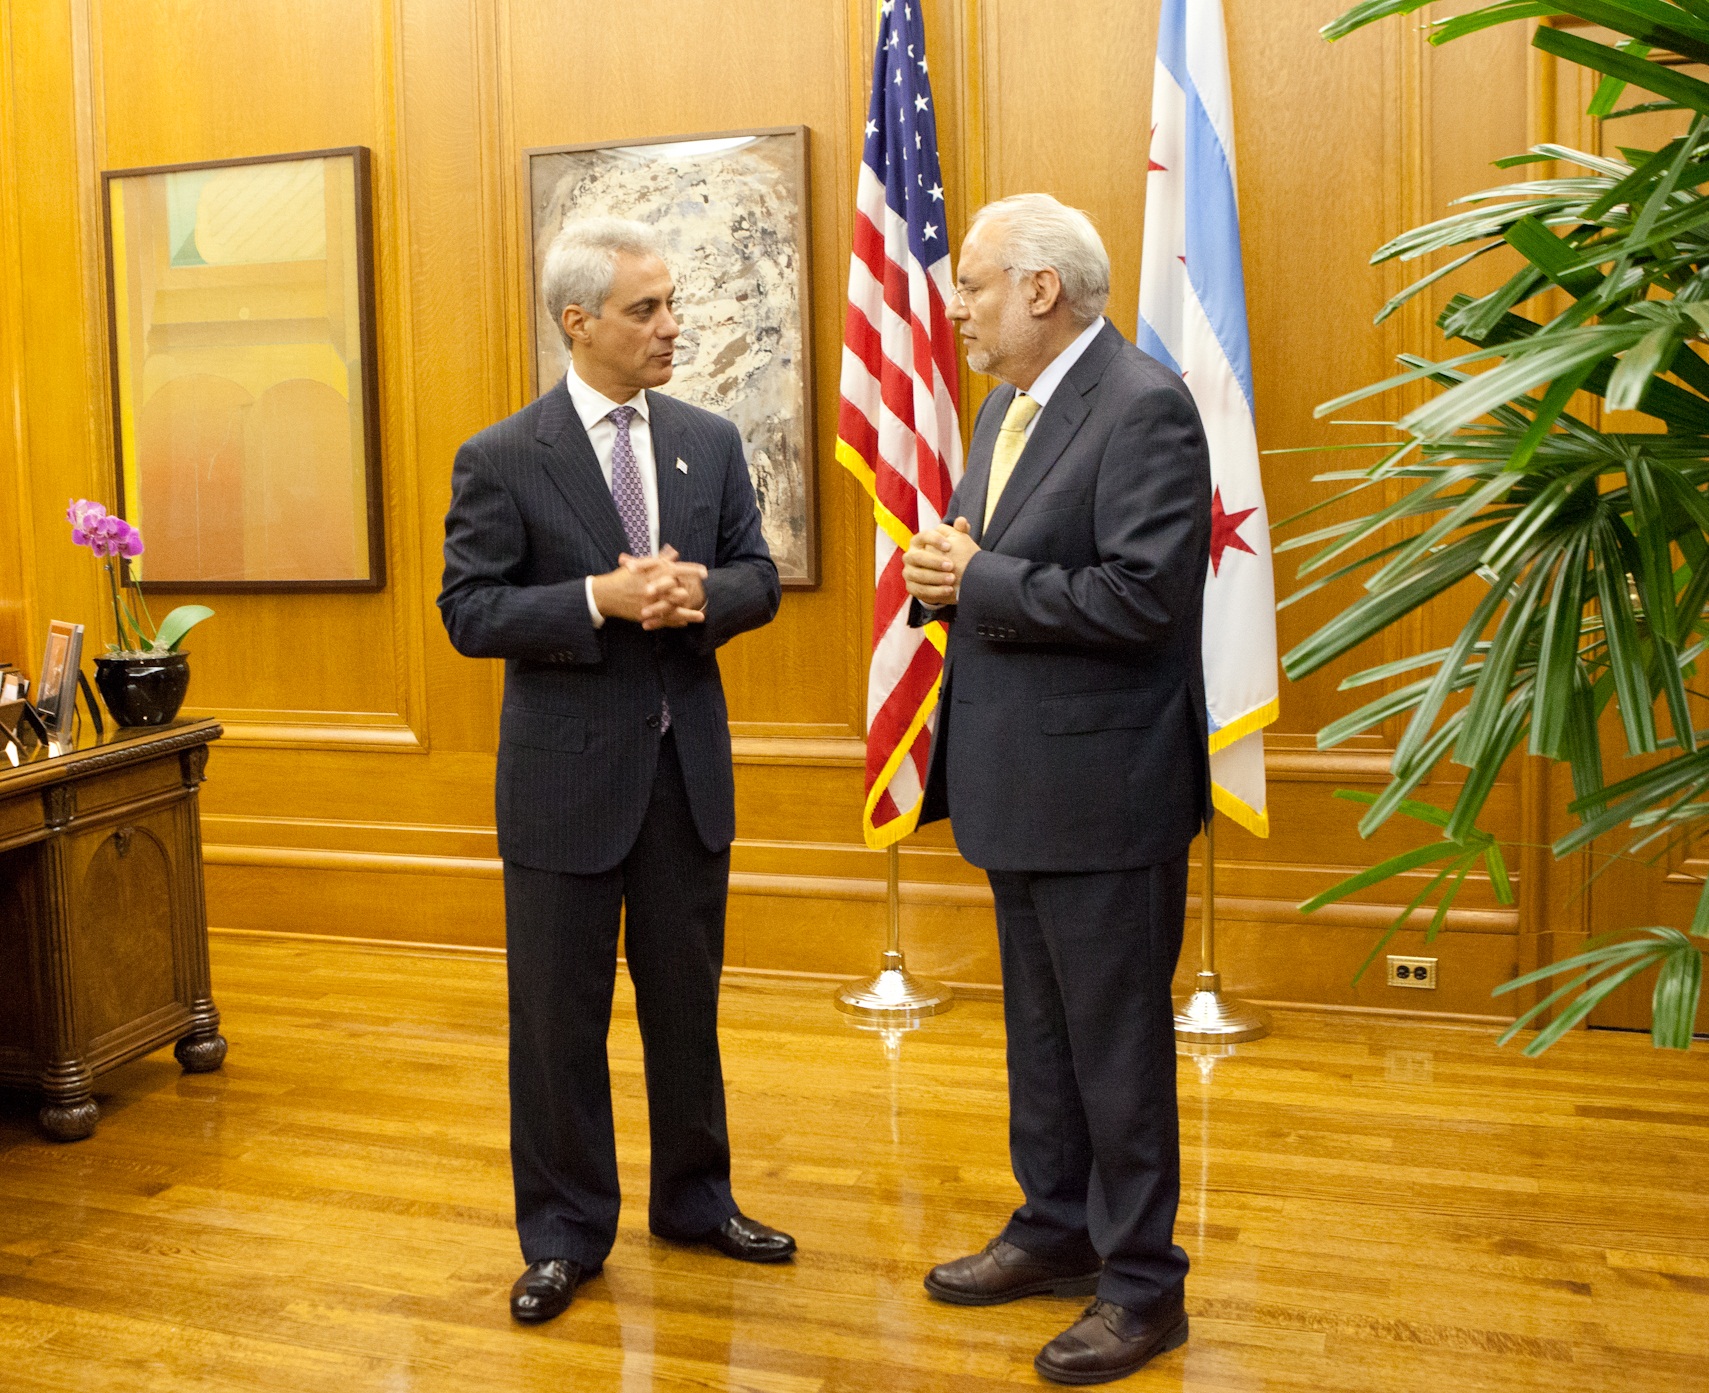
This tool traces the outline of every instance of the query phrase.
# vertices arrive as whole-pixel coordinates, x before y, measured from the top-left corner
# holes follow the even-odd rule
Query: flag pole
[[[887,946],[882,956],[880,970],[872,976],[844,984],[836,993],[837,1008],[858,1018],[856,1023],[887,1027],[905,1025],[948,1009],[953,1001],[953,993],[947,986],[928,978],[917,977],[907,971],[901,949],[899,847],[894,841],[887,849]]]
[[[1261,1038],[1271,1031],[1270,1017],[1260,1008],[1223,993],[1215,960],[1215,809],[1205,822],[1201,908],[1201,963],[1192,994],[1176,1000],[1175,1031],[1177,1041],[1191,1044],[1230,1043]]]

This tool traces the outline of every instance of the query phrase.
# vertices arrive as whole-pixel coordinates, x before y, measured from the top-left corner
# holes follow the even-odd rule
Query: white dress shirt
[[[659,510],[656,465],[650,429],[649,407],[645,392],[637,392],[626,404],[612,401],[579,379],[572,362],[566,374],[566,387],[598,461],[608,490],[612,487],[614,451],[617,437],[617,427],[608,414],[621,405],[629,405],[636,413],[630,424],[630,439],[640,477],[647,515],[650,546],[653,553],[659,550]],[[605,621],[593,598],[593,576],[586,577],[586,599],[593,625],[599,629]]]
[[[1077,361],[1087,351],[1104,327],[1105,320],[1101,316],[1084,330],[1045,367],[1025,391],[1041,408],[1026,425],[1025,434],[1029,440],[1051,397]]]

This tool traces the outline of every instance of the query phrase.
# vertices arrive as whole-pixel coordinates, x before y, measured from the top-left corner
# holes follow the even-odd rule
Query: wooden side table
[[[0,1083],[38,1088],[45,1098],[39,1117],[46,1135],[65,1142],[88,1137],[99,1119],[91,1088],[97,1077],[172,1040],[186,1072],[218,1070],[227,1050],[210,986],[198,803],[210,743],[223,733],[216,720],[197,720],[156,728],[125,728],[61,752],[36,750],[15,765],[0,749]]]

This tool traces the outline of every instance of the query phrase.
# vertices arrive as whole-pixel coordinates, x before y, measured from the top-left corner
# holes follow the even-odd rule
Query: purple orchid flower
[[[96,557],[105,558],[116,556],[130,558],[140,555],[144,549],[141,533],[122,518],[109,514],[102,504],[89,500],[72,500],[67,511],[67,520],[72,524],[72,539],[75,545],[87,546]]]

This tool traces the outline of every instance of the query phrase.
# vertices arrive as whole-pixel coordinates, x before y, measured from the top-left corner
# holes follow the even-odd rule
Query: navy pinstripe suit
[[[667,1237],[696,1237],[734,1215],[716,1017],[734,803],[728,718],[715,652],[725,641],[774,617],[781,595],[736,429],[712,414],[655,392],[647,394],[657,473],[660,542],[707,566],[705,624],[652,632],[615,618],[595,629],[585,600],[585,577],[613,570],[627,545],[616,505],[563,382],[535,402],[464,443],[455,459],[440,608],[452,642],[462,654],[507,661],[496,782],[497,829],[505,873],[511,1020],[511,1134],[519,1232],[528,1262],[557,1257],[597,1269],[615,1237],[619,1200],[606,1050],[620,915],[644,1043],[652,1140],[651,1227]],[[670,732],[660,738],[662,701],[669,700]]]

